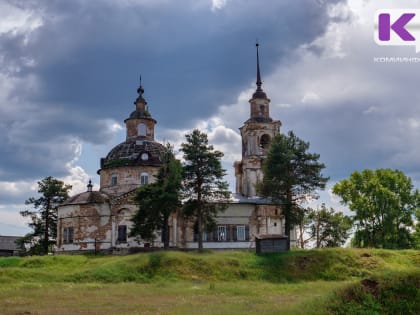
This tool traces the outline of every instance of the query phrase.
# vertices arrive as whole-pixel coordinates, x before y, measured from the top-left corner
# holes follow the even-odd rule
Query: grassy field
[[[231,251],[198,253],[162,252],[124,256],[55,256],[16,258],[0,258],[0,314],[244,314],[420,314],[420,253],[415,251],[360,250],[350,249],[325,249],[321,250],[296,250],[286,253],[258,256],[251,252]]]

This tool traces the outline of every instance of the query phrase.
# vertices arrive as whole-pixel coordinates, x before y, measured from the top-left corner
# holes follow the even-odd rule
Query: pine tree
[[[215,218],[219,212],[224,211],[227,207],[226,202],[230,199],[230,194],[227,182],[223,180],[225,172],[221,164],[222,152],[213,149],[213,146],[208,144],[207,134],[201,132],[196,129],[191,133],[186,135],[186,142],[181,144],[185,162],[183,166],[184,174],[184,181],[183,192],[185,201],[184,208],[184,212],[187,216],[195,218],[197,224],[198,240],[198,247],[200,251],[203,249],[203,231],[208,230],[214,226],[215,222]]]
[[[309,148],[309,143],[305,142],[296,136],[291,130],[287,135],[279,134],[274,138],[266,159],[263,164],[263,168],[264,178],[257,188],[261,196],[270,198],[276,204],[282,207],[284,211],[285,221],[285,232],[288,239],[288,250],[290,247],[290,231],[293,226],[298,223],[298,217],[301,204],[309,198],[317,198],[316,189],[323,189],[328,179],[322,176],[321,172],[326,166],[319,162],[319,155],[306,152]]]
[[[136,191],[135,202],[139,205],[139,209],[132,219],[133,225],[130,236],[139,236],[145,240],[152,240],[156,237],[155,232],[160,230],[165,250],[169,248],[169,226],[168,224],[170,215],[176,212],[181,207],[180,197],[180,193],[182,178],[182,168],[180,162],[175,158],[172,147],[168,144],[164,153],[161,158],[163,164],[158,173],[157,182],[142,186]]]
[[[42,194],[41,197],[37,198],[32,197],[25,201],[25,205],[32,205],[35,210],[24,210],[19,213],[24,217],[29,217],[31,221],[28,225],[33,229],[33,232],[27,234],[23,239],[31,247],[30,252],[38,254],[47,254],[49,251],[49,247],[54,244],[57,234],[57,206],[69,197],[68,192],[72,187],[69,185],[65,185],[63,181],[58,180],[50,176],[49,176],[38,182],[38,193]]]

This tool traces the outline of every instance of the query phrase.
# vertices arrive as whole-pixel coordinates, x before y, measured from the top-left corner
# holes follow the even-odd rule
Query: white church
[[[100,160],[100,186],[98,191],[94,190],[90,182],[87,187],[87,191],[73,196],[58,207],[58,218],[56,252],[80,252],[89,251],[113,253],[128,253],[138,251],[146,247],[162,247],[161,238],[157,239],[152,242],[129,237],[130,228],[132,224],[131,219],[139,207],[132,201],[137,187],[155,182],[155,177],[162,163],[160,157],[165,147],[155,140],[155,129],[156,121],[151,115],[144,96],[144,90],[140,83],[134,110],[125,121],[126,129],[126,140],[111,149],[106,157]],[[284,236],[284,217],[280,208],[257,196],[255,184],[263,179],[262,164],[273,137],[280,132],[281,122],[270,117],[270,100],[262,88],[257,44],[257,87],[250,100],[250,116],[239,129],[242,137],[242,160],[234,163],[236,182],[235,191],[227,209],[216,218],[217,225],[214,231],[203,233],[203,247],[210,249],[242,249],[255,248],[257,238],[272,236]],[[193,249],[198,247],[197,235],[194,229],[194,221],[183,218],[182,214],[178,213],[171,216],[169,221],[170,231],[170,246],[174,248]],[[291,230],[291,246],[296,243],[296,230]]]

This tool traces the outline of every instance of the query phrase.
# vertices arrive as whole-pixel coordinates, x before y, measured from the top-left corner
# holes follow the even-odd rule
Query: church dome
[[[112,168],[122,166],[159,166],[162,164],[161,160],[161,156],[165,149],[163,145],[157,142],[148,140],[141,140],[138,139],[134,140],[128,140],[115,146],[108,154],[105,158],[101,159],[101,169]]]

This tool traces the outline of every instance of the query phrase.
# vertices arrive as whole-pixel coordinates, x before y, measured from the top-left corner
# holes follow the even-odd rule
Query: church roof
[[[109,201],[109,197],[105,194],[98,191],[88,191],[76,195],[70,198],[63,202],[60,206],[70,205],[81,204],[100,203],[104,203]]]
[[[237,193],[233,193],[235,194],[232,194],[232,198],[231,203],[246,204],[255,204],[266,205],[270,205],[277,204],[273,202],[271,198],[265,198],[256,196],[254,197],[247,197]]]
[[[128,140],[115,146],[109,153],[106,158],[101,159],[101,168],[103,169],[121,166],[158,166],[162,165],[161,156],[166,148],[163,145],[157,142],[138,138],[135,140]]]

